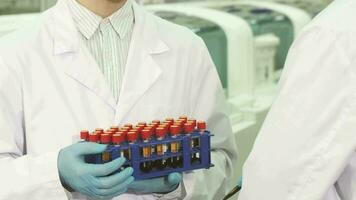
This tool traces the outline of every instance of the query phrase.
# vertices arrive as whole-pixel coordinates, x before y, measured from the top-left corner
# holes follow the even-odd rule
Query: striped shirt
[[[68,0],[68,5],[71,11],[74,22],[81,36],[81,43],[86,46],[96,61],[113,93],[114,97],[118,100],[122,83],[130,45],[134,23],[134,13],[131,0],[127,0],[123,7],[110,16],[104,19],[83,6],[75,0]]]

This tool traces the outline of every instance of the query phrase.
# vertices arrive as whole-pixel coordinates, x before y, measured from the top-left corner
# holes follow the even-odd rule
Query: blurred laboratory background
[[[240,156],[239,163],[236,169],[241,176],[242,167],[252,148],[255,139],[278,91],[277,85],[282,72],[289,48],[300,31],[333,0],[199,0],[143,0],[138,3],[145,4],[147,10],[169,21],[189,28],[204,40],[216,65],[222,84],[225,89],[229,107],[230,116]],[[39,14],[55,4],[57,0],[0,0],[0,37],[16,30],[34,20]]]

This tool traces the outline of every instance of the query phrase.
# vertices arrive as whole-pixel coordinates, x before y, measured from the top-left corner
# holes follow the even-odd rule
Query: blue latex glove
[[[129,190],[131,190],[135,192],[144,194],[147,193],[168,193],[174,191],[179,185],[179,184],[182,180],[182,175],[179,173],[170,173],[169,176],[151,179],[134,181],[134,182],[129,185]]]
[[[75,191],[80,193],[92,199],[109,199],[125,192],[128,188],[128,186],[135,180],[132,176],[133,170],[132,168],[127,168],[121,172],[111,175],[114,172],[124,164],[126,158],[120,158],[105,164],[87,164],[84,160],[84,155],[89,154],[96,154],[104,152],[107,146],[88,142],[83,142],[81,143],[74,144],[61,150],[58,157],[58,169],[61,179],[63,185],[68,186]]]

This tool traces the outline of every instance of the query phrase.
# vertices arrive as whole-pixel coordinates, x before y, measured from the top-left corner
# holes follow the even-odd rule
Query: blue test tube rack
[[[124,166],[126,167],[131,166],[134,170],[133,176],[134,176],[136,180],[149,179],[159,177],[166,176],[174,172],[183,172],[201,169],[208,169],[214,166],[211,162],[211,138],[213,135],[208,131],[202,131],[196,130],[191,133],[179,135],[175,138],[168,136],[162,140],[153,139],[146,143],[139,140],[133,144],[109,145],[107,150],[111,155],[112,160],[116,159],[121,156],[120,151],[130,151],[131,159],[126,158],[127,160]],[[169,166],[163,169],[158,169],[154,167],[150,172],[143,172],[140,167],[140,164],[144,162],[153,162],[157,160],[174,158],[175,157],[181,157],[183,161],[181,165],[173,167]],[[173,142],[177,142],[181,144],[181,147],[177,153],[172,153],[168,150],[164,155],[157,155],[155,151],[148,158],[144,158],[141,152],[142,148],[147,147],[155,147],[158,145],[165,144],[168,146]],[[101,154],[96,155],[90,155],[86,156],[87,163],[102,164]],[[199,146],[191,148],[191,139],[199,139]],[[192,162],[191,158],[194,153],[198,153],[199,157],[199,162]]]

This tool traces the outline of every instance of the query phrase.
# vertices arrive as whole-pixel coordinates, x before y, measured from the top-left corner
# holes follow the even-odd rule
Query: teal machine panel
[[[227,67],[227,38],[225,33],[219,26],[212,22],[197,17],[185,15],[183,14],[163,11],[159,11],[154,13],[162,18],[172,22],[186,27],[190,29],[203,39],[207,46],[210,54],[215,64],[223,86],[225,88],[227,88],[227,72],[228,74]]]
[[[284,65],[288,52],[288,51],[294,40],[294,28],[292,22],[288,17],[281,13],[272,10],[249,5],[237,5],[232,5],[216,8],[215,9],[221,10],[240,17],[246,20],[250,25],[255,36],[259,36],[265,34],[272,33],[277,36],[280,40],[280,44],[277,49],[276,62],[276,70],[283,69]]]

